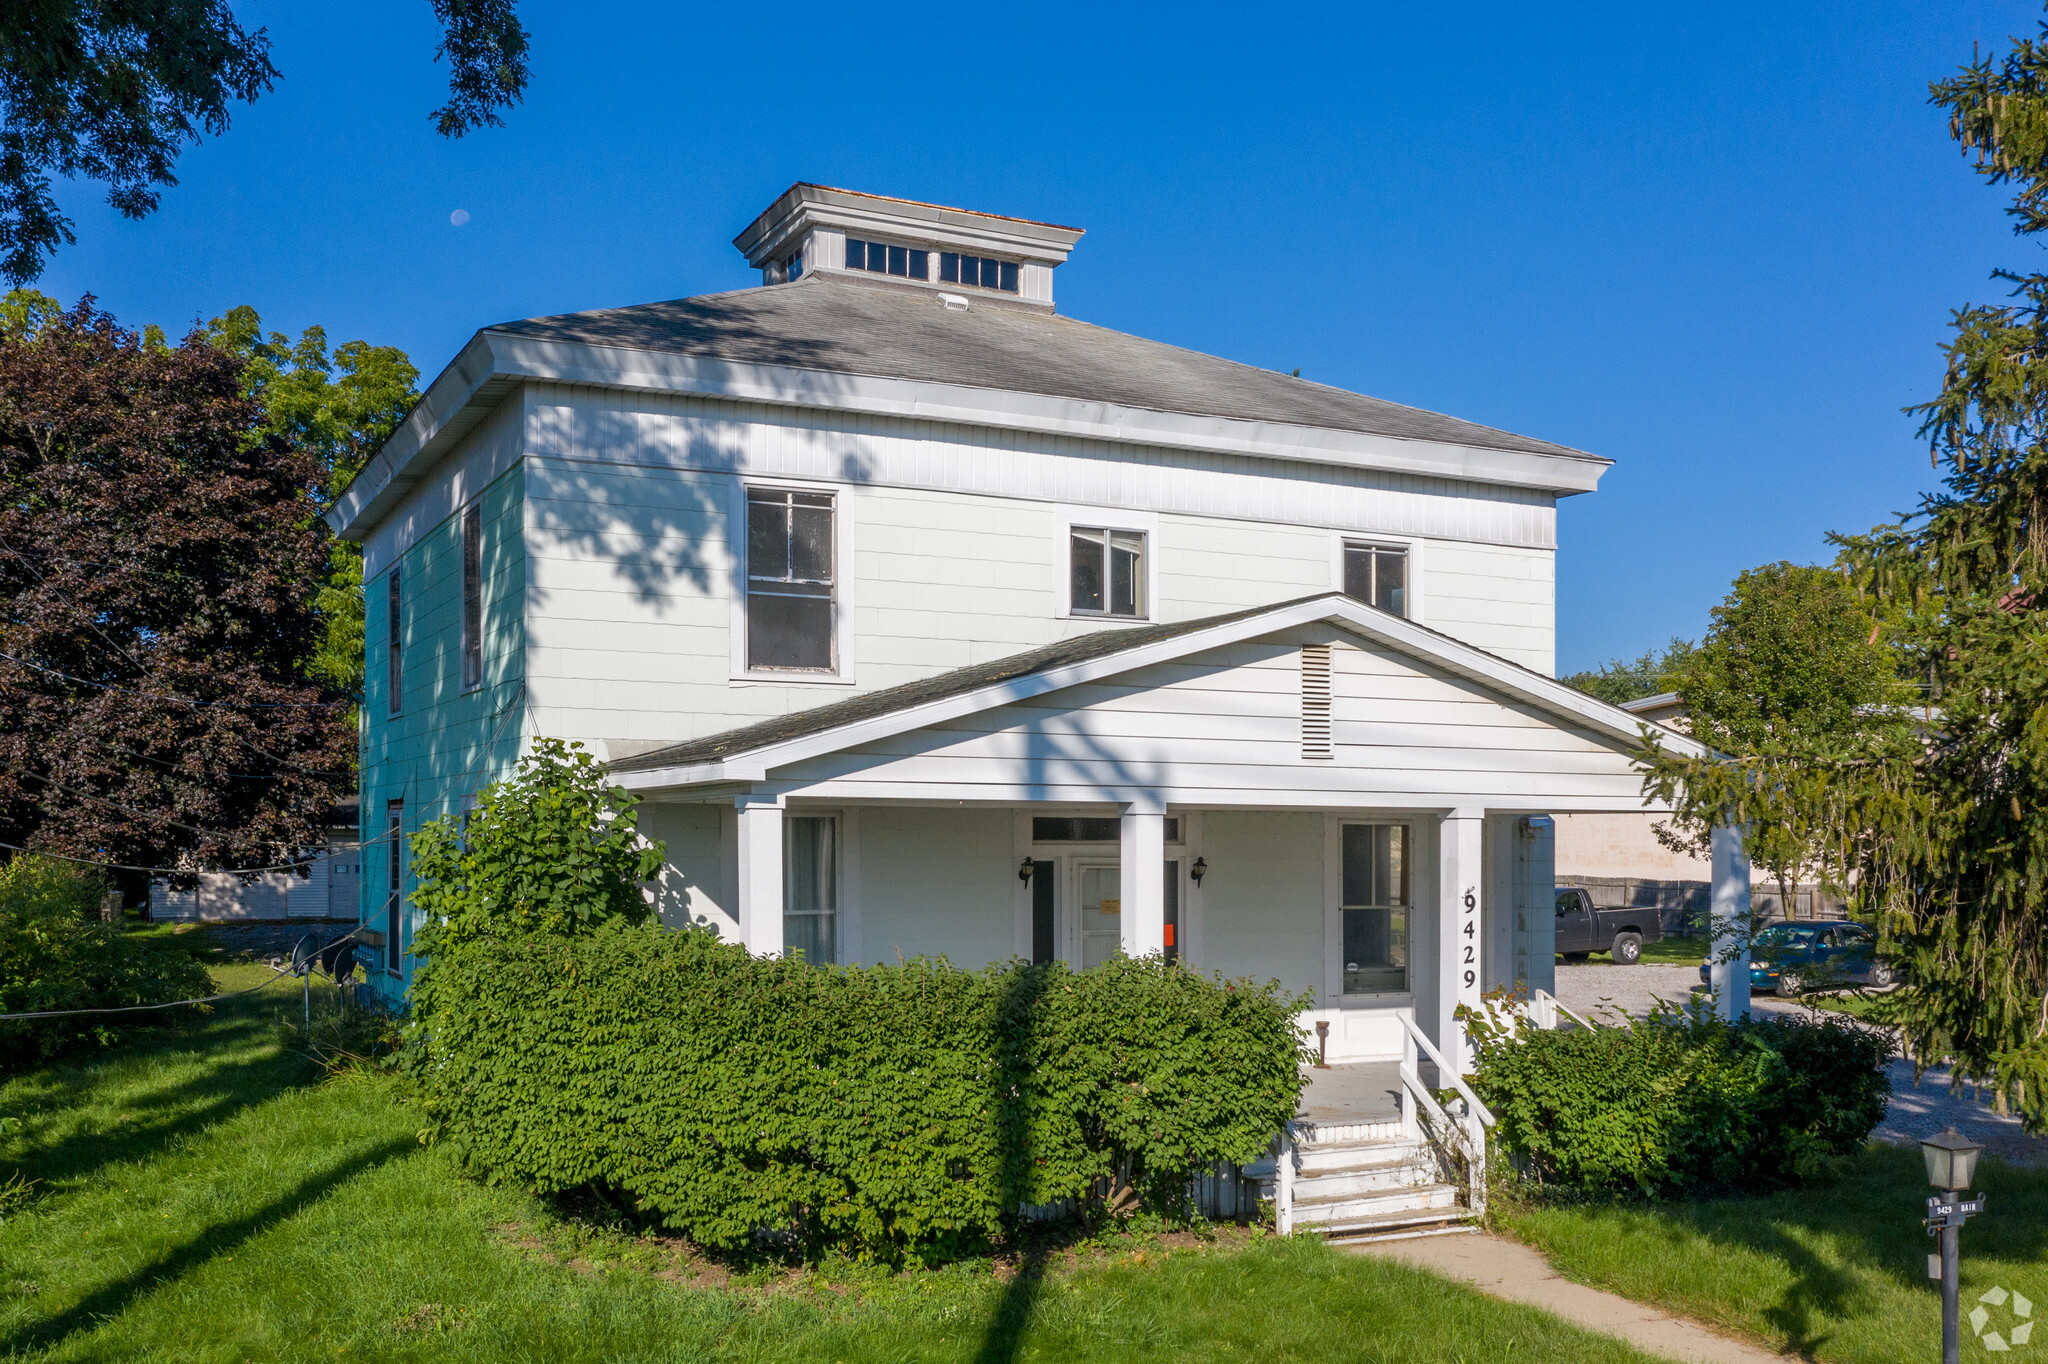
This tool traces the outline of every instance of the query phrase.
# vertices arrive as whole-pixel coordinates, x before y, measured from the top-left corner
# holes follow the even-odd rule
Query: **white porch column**
[[[750,953],[759,956],[779,955],[784,949],[784,809],[778,797],[737,797],[737,916],[741,940]]]
[[[1749,936],[1751,904],[1748,860],[1743,832],[1738,826],[1722,824],[1711,831],[1710,978],[1717,1014],[1724,1019],[1740,1019],[1750,1014],[1750,963]]]
[[[1431,1030],[1440,1050],[1462,1073],[1472,1070],[1472,1057],[1463,1026],[1454,1017],[1459,1004],[1478,1007],[1484,988],[1480,897],[1483,885],[1484,811],[1476,809],[1456,809],[1442,819],[1439,832],[1438,921],[1439,979],[1437,993],[1438,1015]]]
[[[1123,806],[1120,828],[1120,879],[1122,948],[1128,957],[1164,953],[1164,803],[1147,801]]]

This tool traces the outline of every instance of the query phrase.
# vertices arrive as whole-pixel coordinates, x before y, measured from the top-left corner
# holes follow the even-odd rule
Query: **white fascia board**
[[[410,483],[501,398],[500,386],[530,380],[828,409],[1173,448],[1408,473],[1460,481],[1537,489],[1561,495],[1592,491],[1612,461],[1592,454],[1544,454],[1307,426],[1153,410],[1028,393],[778,366],[746,364],[671,353],[480,332],[429,389],[413,412],[325,515],[342,538],[360,540]]]
[[[478,332],[428,388],[410,413],[323,514],[332,531],[341,538],[361,542],[379,520],[460,435],[476,424],[497,401],[486,394],[494,378],[510,378],[500,375],[489,333]]]
[[[1006,705],[1294,627],[1318,623],[1338,625],[1463,675],[1619,740],[1638,742],[1645,727],[1638,718],[1569,686],[1335,593],[1282,606],[1204,630],[1029,675],[746,752],[724,762],[620,773],[613,779],[630,789],[666,788],[718,781],[763,780],[769,770]],[[1705,756],[1707,749],[1696,741],[1675,734],[1658,736],[1667,748],[1684,756]]]

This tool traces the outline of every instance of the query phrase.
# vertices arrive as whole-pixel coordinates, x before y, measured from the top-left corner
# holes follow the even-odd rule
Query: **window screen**
[[[1406,616],[1406,550],[1399,548],[1346,542],[1344,549],[1344,593],[1357,600],[1401,616]]]
[[[761,488],[748,489],[747,564],[747,657],[749,669],[832,671],[834,667],[835,556],[832,494]]]
[[[1405,852],[1406,826],[1347,824],[1342,827],[1342,880],[1343,994],[1400,993],[1408,990],[1409,882]]]
[[[1144,587],[1145,535],[1140,532],[1077,526],[1070,528],[1071,611],[1077,614],[1093,614],[1142,619],[1146,610]]]
[[[801,952],[809,964],[830,964],[836,962],[836,877],[835,818],[828,817],[791,817],[786,820],[784,852],[784,946],[787,953]]]
[[[473,505],[464,512],[462,519],[462,684],[465,691],[479,687],[483,680],[483,646],[482,642],[483,608],[481,550],[482,531],[480,507]]]

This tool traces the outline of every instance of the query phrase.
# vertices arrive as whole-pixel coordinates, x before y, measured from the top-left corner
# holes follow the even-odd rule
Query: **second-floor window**
[[[1142,532],[1099,527],[1074,526],[1070,528],[1070,610],[1073,614],[1141,618],[1146,614],[1144,579],[1146,535]]]
[[[464,691],[480,687],[483,680],[483,593],[481,560],[482,544],[481,507],[472,504],[463,514],[461,523],[462,533],[462,684]]]
[[[388,680],[388,707],[391,714],[399,714],[402,708],[402,587],[400,566],[394,562],[388,574]]]
[[[1354,599],[1404,617],[1407,613],[1407,551],[1402,548],[1347,541],[1344,546],[1344,593]]]
[[[826,493],[755,487],[747,490],[747,667],[753,669],[831,672],[835,667],[835,594],[834,496]]]

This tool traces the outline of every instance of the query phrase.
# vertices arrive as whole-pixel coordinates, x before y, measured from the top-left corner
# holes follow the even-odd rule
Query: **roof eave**
[[[488,329],[478,332],[428,389],[413,411],[326,512],[329,525],[342,538],[360,542],[409,489],[520,382],[546,381],[898,416],[978,426],[1397,472],[1544,491],[1560,497],[1594,490],[1612,460],[1579,451],[1535,452],[1285,423],[1138,408],[1016,391],[711,359],[665,351],[529,338]]]

